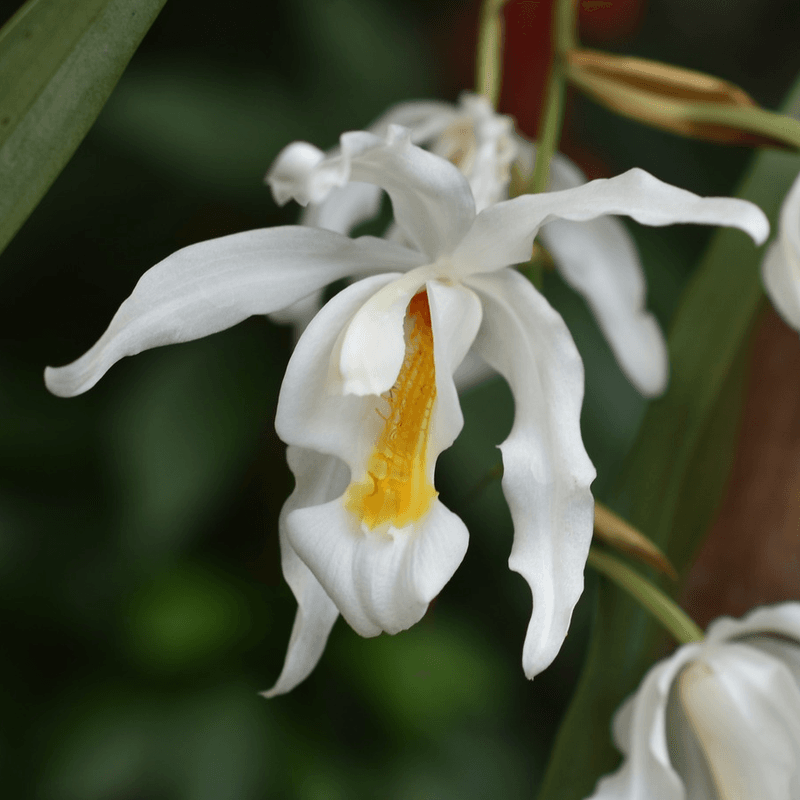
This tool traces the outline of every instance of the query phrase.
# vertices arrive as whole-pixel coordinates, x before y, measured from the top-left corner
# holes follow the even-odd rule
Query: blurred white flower
[[[786,196],[782,206],[779,220],[777,237],[767,248],[761,267],[763,281],[768,295],[777,310],[786,323],[796,330],[800,331],[800,174]]]
[[[796,800],[800,795],[800,603],[787,603],[754,610],[739,620],[723,617],[710,624],[704,641],[685,645],[650,669],[636,693],[622,704],[613,721],[614,741],[626,758],[618,771],[601,779],[590,800]]]
[[[666,388],[669,370],[666,343],[658,322],[646,308],[646,281],[636,246],[626,227],[616,217],[606,215],[578,222],[565,219],[554,220],[542,226],[538,236],[553,258],[554,264],[564,280],[584,298],[628,379],[644,396],[656,396]],[[463,92],[457,104],[432,101],[407,102],[394,107],[371,125],[369,131],[383,137],[392,123],[409,128],[411,141],[449,160],[460,169],[470,182],[477,211],[508,198],[512,167],[517,167],[522,182],[531,176],[535,160],[535,146],[515,133],[513,118],[496,113],[486,98]],[[354,181],[331,189],[319,201],[311,199],[300,218],[301,224],[319,227],[349,235],[356,226],[378,215],[383,192],[376,184]],[[547,191],[558,191],[586,184],[586,176],[571,160],[556,152],[551,162]],[[270,317],[276,322],[293,323],[298,336],[322,304],[321,290]],[[469,356],[456,378],[460,389],[492,373],[480,359]],[[391,225],[385,237],[407,244],[398,225]],[[337,149],[327,152],[328,158],[338,155]]]
[[[435,460],[453,441],[464,423],[452,374],[471,348],[508,381],[516,402],[514,426],[503,446],[503,486],[515,528],[509,566],[527,579],[533,595],[533,609],[523,649],[523,670],[531,678],[551,663],[564,640],[574,605],[582,592],[584,566],[592,534],[593,502],[589,487],[595,473],[582,444],[579,421],[584,386],[582,363],[564,322],[523,276],[508,267],[527,259],[540,226],[556,218],[586,220],[608,213],[625,213],[646,224],[663,225],[678,221],[723,223],[740,227],[758,241],[767,237],[768,223],[757,207],[736,199],[704,199],[662,183],[640,169],[561,192],[524,196],[492,205],[477,214],[469,182],[449,161],[412,145],[407,130],[393,125],[384,137],[359,131],[342,135],[340,152],[331,158],[307,143],[291,144],[279,157],[269,179],[279,200],[318,201],[353,180],[374,183],[390,194],[396,223],[411,246],[372,237],[355,238],[303,225],[244,232],[184,248],[148,270],[115,315],[107,331],[87,353],[69,366],[44,371],[47,385],[56,395],[71,396],[91,388],[118,359],[154,346],[197,338],[227,328],[251,315],[273,312],[344,276],[366,276],[341,291],[315,316],[296,345],[282,385],[275,423],[297,483],[280,516],[282,567],[299,607],[283,671],[270,695],[290,690],[309,674],[322,654],[329,632],[339,613],[364,637],[403,630],[418,621],[462,560],[467,546],[467,528],[438,499],[433,484]]]

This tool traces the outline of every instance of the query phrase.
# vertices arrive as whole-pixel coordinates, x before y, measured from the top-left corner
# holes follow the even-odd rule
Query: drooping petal
[[[666,386],[668,371],[668,357],[665,338],[655,318],[645,309],[646,283],[644,273],[633,238],[620,220],[609,215],[582,222],[554,220],[540,228],[539,237],[554,259],[557,268],[566,282],[584,297],[609,343],[624,373],[644,396],[657,396]],[[577,187],[587,183],[586,177],[577,165],[561,154],[555,153],[551,161],[548,191],[558,191]]]
[[[364,532],[359,522],[338,499],[324,505],[297,510],[287,517],[290,541],[302,559],[311,569],[329,594],[348,623],[362,636],[375,636],[382,632],[395,633],[414,625],[423,616],[430,602],[442,589],[463,559],[468,544],[468,534],[464,523],[437,499],[422,520],[402,529],[391,528],[385,532]]]
[[[543,226],[538,236],[552,256],[564,280],[584,297],[608,341],[624,373],[644,396],[656,396],[665,390],[668,373],[668,356],[665,338],[656,319],[645,307],[646,285],[643,271],[635,246],[623,224],[612,216],[578,223],[565,220],[555,220]]]
[[[769,223],[762,211],[750,202],[734,198],[703,198],[685,190],[669,185],[638,168],[609,179],[599,179],[575,188],[562,191],[520,196],[485,209],[477,216],[473,225],[453,254],[452,259],[459,275],[488,272],[529,259],[534,238],[541,226],[555,219],[583,221],[610,214],[627,215],[645,225],[660,226],[676,223],[716,224],[736,227],[749,234],[758,245],[765,240],[769,230]]]
[[[800,331],[800,174],[786,197],[781,209],[778,237],[768,248],[762,263],[762,277],[768,295],[785,322],[795,329]]]
[[[395,219],[410,242],[431,261],[450,252],[464,236],[475,216],[474,200],[467,180],[452,164],[412,144],[408,130],[399,126],[391,126],[384,137],[360,130],[343,134],[340,139],[340,152],[329,157],[308,143],[298,142],[291,144],[280,153],[267,178],[277,202],[282,204],[292,198],[302,205],[322,201],[334,187],[342,187],[350,181],[360,181],[374,184],[387,191],[392,201]]]
[[[296,226],[288,226],[244,232],[203,242],[179,250],[147,271],[116,313],[105,333],[89,351],[66,367],[45,369],[45,381],[51,392],[60,396],[72,396],[90,389],[115,362],[122,358],[157,346],[193,340],[228,328],[252,315],[263,314],[288,306],[328,283],[345,276],[371,272],[378,268],[403,271],[419,264],[421,256],[402,246],[371,237],[352,240],[332,232]]]
[[[342,494],[347,485],[349,475],[346,465],[337,458],[290,446],[287,451],[287,459],[296,481],[295,489],[285,503],[279,519],[279,531],[283,574],[298,603],[298,609],[293,627],[283,668],[277,681],[272,688],[262,693],[267,698],[288,692],[308,677],[321,657],[331,630],[340,613],[319,582],[295,552],[288,538],[286,527],[286,516],[297,508],[325,503]]]
[[[681,648],[667,660],[660,662],[650,669],[634,695],[626,700],[615,716],[613,726],[615,744],[626,757],[617,771],[600,779],[594,792],[588,800],[634,800],[656,798],[660,800],[686,800],[683,783],[671,763],[666,730],[667,704],[673,681],[678,673],[698,652],[700,645],[690,645]]]
[[[526,579],[533,594],[533,609],[523,649],[523,668],[529,679],[547,667],[559,651],[567,632],[572,612],[583,589],[583,572],[593,531],[593,500],[589,487],[596,474],[583,446],[579,424],[583,390],[583,364],[564,321],[523,276],[507,269],[492,275],[470,277],[469,285],[477,291],[484,304],[483,322],[474,349],[508,381],[515,400],[515,418],[511,433],[501,446],[504,468],[503,489],[511,511],[515,537],[508,565]]]
[[[679,681],[681,702],[707,760],[720,797],[742,800],[757,797],[767,800],[793,800],[800,789],[800,691],[787,667],[779,661],[743,644],[730,643],[723,646],[705,648],[699,658],[680,675]]]

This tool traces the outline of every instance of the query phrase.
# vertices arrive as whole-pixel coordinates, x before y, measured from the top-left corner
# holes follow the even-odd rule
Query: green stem
[[[547,185],[550,162],[558,146],[563,121],[564,101],[566,81],[566,56],[576,45],[576,22],[577,0],[557,0],[554,11],[552,35],[554,52],[552,65],[545,92],[543,115],[538,139],[534,172],[529,185],[529,192],[536,193],[544,191]]]
[[[497,108],[502,81],[503,37],[503,30],[502,9],[508,0],[484,0],[481,11],[476,58],[476,92],[487,97],[493,107]]]
[[[627,592],[670,632],[679,643],[684,644],[702,640],[704,636],[703,632],[673,600],[634,570],[613,556],[594,547],[590,547],[588,562],[592,567],[606,576]]]

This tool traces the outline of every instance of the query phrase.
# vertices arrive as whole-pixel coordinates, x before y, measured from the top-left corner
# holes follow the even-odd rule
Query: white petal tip
[[[92,387],[97,382],[86,379],[86,376],[81,374],[76,376],[73,371],[66,367],[60,368],[46,367],[44,373],[44,380],[46,387],[53,395],[64,398],[77,396],[83,393]]]
[[[629,375],[630,381],[642,397],[650,399],[659,397],[665,392],[669,381],[669,365],[665,347],[664,359],[653,357],[651,364],[638,370],[636,374]]]
[[[318,202],[326,196],[331,186],[323,187],[317,182],[311,182],[309,179],[315,167],[325,158],[325,154],[313,145],[306,142],[295,142],[282,149],[265,178],[272,191],[275,201],[282,206],[292,198],[304,206],[311,202]]]
[[[641,384],[636,385],[637,390],[641,396],[647,399],[655,399],[661,396],[666,390],[668,383],[668,381],[666,374],[663,379],[655,383],[647,385]]]
[[[756,207],[758,213],[753,225],[748,232],[751,236],[756,244],[760,246],[767,240],[770,232],[770,224],[766,216],[760,208]]]

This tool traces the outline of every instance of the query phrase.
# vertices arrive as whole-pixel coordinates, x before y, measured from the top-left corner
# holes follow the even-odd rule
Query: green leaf
[[[0,86],[0,193],[0,252],[4,249],[50,187],[89,130],[140,42],[163,6],[166,0],[29,0],[0,31],[0,75],[5,76]]]
[[[682,297],[669,338],[671,377],[668,393],[650,405],[609,505],[660,546],[680,571],[685,571],[717,508],[731,466],[746,379],[751,333],[765,301],[758,272],[763,250],[754,248],[739,231],[719,230]],[[635,689],[649,666],[664,653],[665,635],[635,603],[603,579],[598,590],[598,614],[580,682],[560,729],[538,800],[581,800],[591,794],[599,777],[617,767],[620,757],[610,739],[610,721],[623,699]],[[800,169],[800,156],[767,151],[756,157],[738,195],[757,203],[770,218],[774,230],[783,198]],[[800,108],[800,81],[787,100],[786,109]]]

